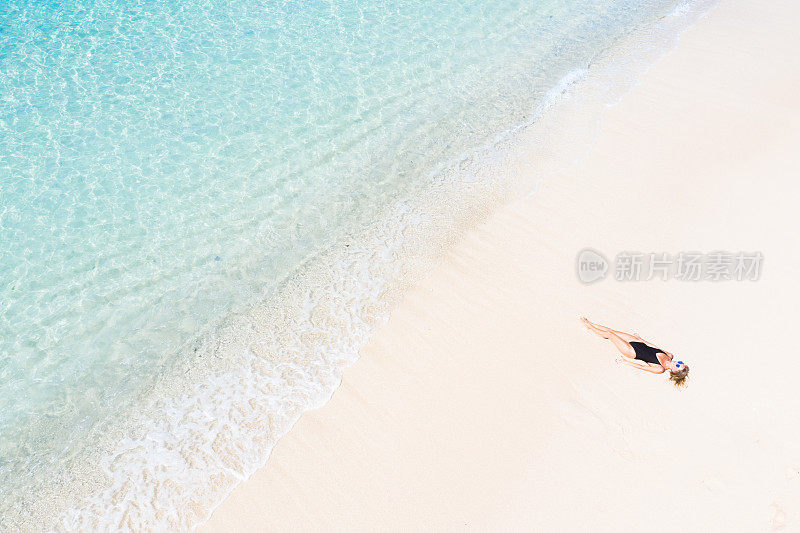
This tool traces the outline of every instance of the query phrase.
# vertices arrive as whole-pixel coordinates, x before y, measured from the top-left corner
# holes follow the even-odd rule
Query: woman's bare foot
[[[608,338],[608,332],[604,329],[596,325],[584,317],[579,318],[587,328],[590,331],[594,333],[603,338]]]

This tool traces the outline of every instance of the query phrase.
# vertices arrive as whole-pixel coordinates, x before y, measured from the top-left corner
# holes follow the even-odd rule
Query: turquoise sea
[[[371,330],[389,311],[384,295],[403,272],[397,264],[405,227],[415,226],[412,203],[450,165],[528,120],[562,80],[587,67],[619,40],[676,11],[678,0],[327,0],[164,0],[3,0],[0,9],[0,530],[99,529],[187,530],[197,524],[238,483],[265,462],[273,444],[305,410],[325,403]],[[447,221],[449,202],[443,199],[436,216]]]

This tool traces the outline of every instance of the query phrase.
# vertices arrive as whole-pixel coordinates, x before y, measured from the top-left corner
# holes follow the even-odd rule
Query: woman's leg
[[[636,341],[639,338],[622,332],[618,332],[606,327],[597,325],[585,318],[581,318],[587,328],[594,332],[603,338],[610,340],[620,352],[624,356],[632,359],[635,358],[635,351],[630,344],[630,340]]]
[[[642,341],[641,337],[624,332],[616,330],[600,325],[594,323],[582,316],[581,321],[592,331],[604,337],[604,333],[612,333],[626,342]]]

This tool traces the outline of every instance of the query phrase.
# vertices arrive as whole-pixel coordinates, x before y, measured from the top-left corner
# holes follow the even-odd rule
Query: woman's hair
[[[686,381],[688,377],[689,369],[688,365],[682,363],[680,370],[674,371],[669,371],[669,380],[673,382],[676,387],[681,387],[686,385]]]

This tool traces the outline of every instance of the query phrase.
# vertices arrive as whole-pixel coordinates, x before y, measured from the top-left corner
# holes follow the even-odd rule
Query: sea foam
[[[260,134],[256,121],[240,123],[235,134],[224,125],[238,117],[227,114],[225,89],[211,96],[215,104],[196,117],[187,108],[178,110],[179,118],[196,121],[182,133],[181,147],[213,148],[213,153],[182,153],[176,162],[164,157],[143,160],[134,154],[117,153],[120,159],[101,162],[108,168],[125,160],[133,168],[182,173],[180,165],[203,163],[202,172],[230,172],[229,184],[190,179],[177,185],[152,185],[153,194],[137,207],[161,226],[152,247],[139,239],[148,237],[85,216],[129,239],[99,260],[77,248],[64,257],[67,268],[56,280],[56,300],[69,309],[70,296],[91,293],[96,283],[117,300],[142,311],[155,301],[155,314],[118,313],[101,306],[85,330],[103,332],[109,322],[131,321],[132,329],[111,329],[100,337],[87,334],[77,348],[91,350],[95,339],[110,357],[98,362],[94,380],[123,367],[130,372],[96,385],[105,391],[119,385],[119,394],[97,394],[105,409],[78,434],[84,444],[75,448],[74,440],[53,440],[53,446],[36,451],[36,434],[7,433],[32,442],[23,460],[3,456],[11,474],[1,479],[11,497],[1,510],[4,524],[19,529],[90,530],[188,530],[201,523],[234,487],[265,464],[272,448],[305,411],[325,404],[375,328],[385,321],[404,288],[429,270],[463,231],[500,204],[530,191],[536,183],[581,157],[595,137],[601,115],[711,2],[653,2],[645,6],[622,2],[594,3],[588,11],[579,1],[564,10],[545,2],[533,13],[522,3],[490,20],[488,57],[465,54],[473,63],[447,65],[446,56],[416,58],[388,77],[416,81],[383,99],[374,92],[382,85],[350,84],[318,61],[310,71],[297,64],[295,74],[343,97],[336,103],[298,94],[304,105],[284,110],[300,117],[278,127],[295,136],[281,140]],[[246,64],[269,78],[269,68],[238,46],[225,57],[212,57],[213,46],[191,60],[213,70],[201,82],[215,81],[214,65]],[[485,22],[483,4],[475,3],[466,22],[432,12],[429,31],[464,31],[467,37]],[[245,39],[268,39],[255,11],[244,10],[244,24],[217,26],[219,13],[201,9],[204,28],[242,31]],[[370,15],[368,11],[305,13],[291,31],[317,32],[315,15],[342,24],[339,39],[349,40],[347,21]],[[151,187],[122,177],[108,184],[97,181],[88,190],[88,205],[105,201],[104,190]],[[148,53],[170,56],[200,50],[212,34],[187,38],[185,50],[157,48]],[[267,106],[237,100],[239,111],[250,105],[259,120],[288,104],[273,99]],[[59,339],[72,325],[56,321],[48,331],[54,347],[69,345]],[[70,427],[95,411],[77,405],[63,418]],[[336,53],[337,69],[359,69],[361,59]],[[106,241],[82,227],[75,239],[101,248]],[[362,72],[379,72],[401,52],[396,50]],[[131,150],[154,150],[158,142],[138,136]],[[181,32],[181,13],[171,13],[165,32]],[[318,106],[338,105],[353,112],[346,120]],[[59,397],[67,406],[85,399],[77,390]],[[126,135],[123,123],[112,123],[104,135]],[[17,103],[12,111],[29,113],[38,125],[37,110]],[[129,49],[130,40],[111,43],[113,54]],[[56,364],[57,372],[70,367],[81,377],[81,363]],[[75,449],[47,459],[65,441]],[[162,358],[152,344],[160,338],[169,357]],[[78,126],[83,109],[65,109]],[[75,181],[94,174],[86,169],[69,175]],[[81,143],[59,156],[79,157]],[[128,359],[134,348],[154,356]],[[276,150],[269,158],[261,158],[255,148]],[[275,97],[266,85],[251,94]],[[148,74],[134,69],[117,81]],[[32,465],[32,477],[13,477]],[[532,25],[523,32],[514,21],[525,20]],[[553,29],[569,21],[571,34]],[[115,195],[113,202],[120,210],[127,200]],[[14,129],[13,119],[6,112],[4,127]],[[6,453],[21,453],[20,447],[0,447]],[[266,172],[277,177],[272,182],[258,179]],[[295,51],[286,49],[277,55],[289,59]],[[158,214],[160,204],[176,214]],[[591,39],[605,29],[611,37]],[[354,172],[353,185],[340,183]],[[77,23],[70,31],[91,31]],[[57,437],[76,438],[73,429]],[[528,41],[544,34],[551,41]],[[292,149],[308,160],[289,157]],[[228,166],[240,158],[245,167]],[[434,80],[431,73],[453,77]]]

